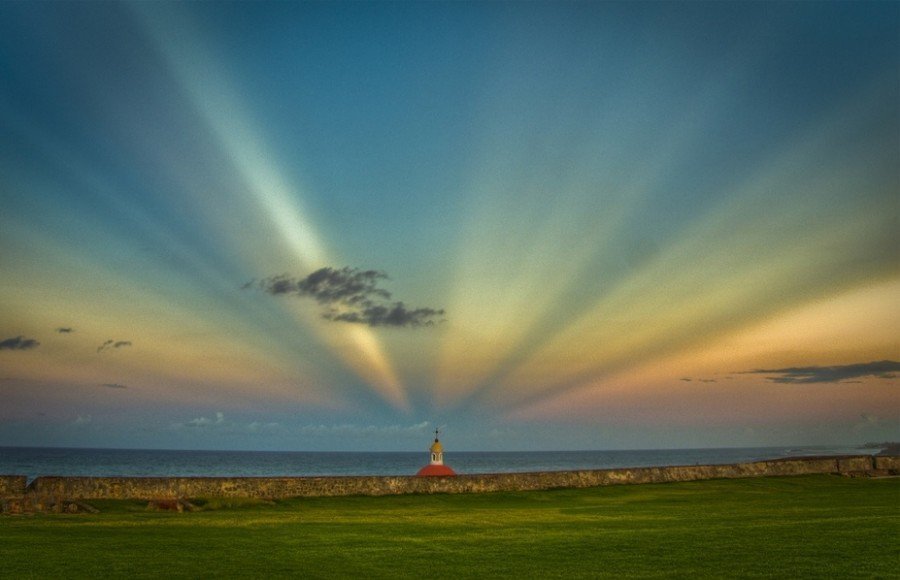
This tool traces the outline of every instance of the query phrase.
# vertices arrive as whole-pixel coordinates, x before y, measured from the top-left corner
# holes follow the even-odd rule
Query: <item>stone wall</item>
[[[26,476],[6,475],[0,475],[0,498],[13,497],[19,497],[25,494],[26,490]]]
[[[883,456],[879,455],[874,457],[875,465],[875,469],[881,471],[891,471],[900,472],[900,456]]]
[[[579,488],[612,485],[689,481],[709,479],[816,474],[900,474],[900,457],[851,456],[798,458],[727,465],[680,466],[549,472],[462,475],[451,477],[422,478],[411,476],[300,477],[52,477],[37,477],[26,489],[24,477],[13,476],[0,479],[0,490],[23,499],[21,504],[37,511],[64,510],[67,503],[103,499],[164,500],[217,497],[247,497],[271,499],[299,497],[363,495],[375,496],[403,494],[466,493],[542,490],[560,488]]]
[[[26,510],[26,497],[27,491],[26,484],[27,478],[24,476],[16,476],[0,475],[0,513],[20,513]]]

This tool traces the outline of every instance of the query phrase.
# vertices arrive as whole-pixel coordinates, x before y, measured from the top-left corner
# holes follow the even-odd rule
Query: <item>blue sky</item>
[[[0,445],[282,449],[419,449],[435,426],[444,426],[448,449],[615,448],[837,443],[898,438],[898,313],[897,224],[900,181],[900,7],[886,3],[234,3],[7,3],[0,6],[0,315]]]

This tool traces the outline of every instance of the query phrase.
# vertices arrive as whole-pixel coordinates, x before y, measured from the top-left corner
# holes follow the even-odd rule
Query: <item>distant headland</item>
[[[862,449],[880,449],[877,455],[900,456],[900,442],[883,442],[879,443],[869,442],[861,446]]]

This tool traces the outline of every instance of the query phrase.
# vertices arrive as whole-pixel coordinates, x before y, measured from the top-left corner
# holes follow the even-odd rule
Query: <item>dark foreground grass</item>
[[[396,578],[507,577],[514,578],[758,576],[797,577],[897,577],[900,570],[900,479],[851,479],[832,476],[732,480],[519,493],[300,499],[270,503],[256,501],[206,502],[203,511],[183,514],[147,512],[145,502],[95,502],[104,512],[91,515],[0,516],[0,577],[209,577]]]

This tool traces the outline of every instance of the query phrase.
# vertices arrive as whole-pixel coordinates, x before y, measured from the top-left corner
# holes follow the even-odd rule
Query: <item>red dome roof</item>
[[[449,466],[443,465],[427,465],[418,471],[416,475],[420,477],[435,476],[455,476],[456,474]]]

